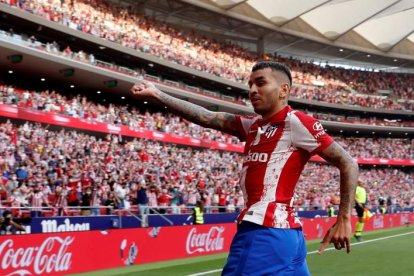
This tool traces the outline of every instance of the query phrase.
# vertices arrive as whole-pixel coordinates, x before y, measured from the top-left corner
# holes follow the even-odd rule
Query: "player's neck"
[[[262,114],[262,120],[264,120],[264,121],[269,119],[273,117],[278,113],[283,110],[283,109],[287,107],[287,104],[282,104],[284,105],[279,105],[274,109],[272,111],[265,114]]]

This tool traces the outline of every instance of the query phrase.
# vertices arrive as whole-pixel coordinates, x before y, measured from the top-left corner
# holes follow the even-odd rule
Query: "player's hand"
[[[155,97],[160,91],[161,90],[157,89],[153,83],[145,80],[135,84],[130,90],[132,94],[136,96],[149,97]]]
[[[341,250],[346,248],[347,253],[350,253],[351,249],[350,241],[351,229],[351,222],[349,218],[338,218],[336,222],[328,231],[321,242],[322,244],[319,250],[318,249],[318,254],[322,254],[327,247],[332,243],[337,250]]]

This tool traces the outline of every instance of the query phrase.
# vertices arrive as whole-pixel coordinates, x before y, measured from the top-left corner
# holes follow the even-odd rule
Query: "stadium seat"
[[[42,212],[42,216],[45,217],[52,217],[53,215],[53,211],[51,210],[43,210]]]

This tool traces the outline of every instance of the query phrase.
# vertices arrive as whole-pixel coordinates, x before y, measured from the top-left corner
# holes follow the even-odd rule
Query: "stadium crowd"
[[[56,214],[64,214],[83,206],[84,215],[106,213],[106,209],[98,209],[104,206],[120,210],[141,204],[163,213],[168,206],[176,214],[181,206],[194,206],[198,199],[203,200],[208,212],[214,210],[233,212],[245,203],[242,194],[237,186],[242,156],[236,153],[188,148],[146,140],[131,139],[107,134],[101,138],[70,130],[53,131],[36,123],[17,125],[7,122],[0,125],[0,171],[2,178],[0,184],[0,206],[30,208],[34,215],[41,215],[40,206],[47,206]],[[2,2],[80,31],[180,64],[236,82],[246,82],[257,55],[232,44],[219,42],[193,33],[186,32],[153,20],[136,12],[131,8],[120,8],[100,0],[28,0],[24,1],[0,0]],[[294,81],[292,97],[340,104],[344,104],[383,109],[412,111],[414,107],[414,79],[413,75],[348,70],[302,62],[296,59],[274,56],[268,57],[285,63],[291,67]],[[135,130],[146,129],[209,140],[235,144],[240,142],[236,138],[189,123],[172,114],[143,112],[133,107],[121,106],[111,103],[106,106],[89,101],[86,97],[78,96],[70,98],[54,91],[45,90],[40,92],[17,89],[9,85],[0,85],[0,103],[107,123],[125,125]],[[390,168],[361,169],[361,179],[366,183],[369,194],[369,207],[375,208],[384,200],[389,206],[414,207],[413,171],[409,172]],[[325,209],[329,205],[339,203],[338,174],[334,167],[312,162],[307,165],[296,190],[295,205],[303,209]],[[354,157],[402,159],[414,159],[414,140],[369,138],[335,137]],[[82,51],[75,52],[68,46],[63,47],[52,41],[39,43],[33,35],[30,39],[31,46],[58,55],[98,65],[93,54]],[[382,125],[412,126],[412,122],[387,122],[375,118],[363,119],[356,118],[357,122]],[[321,119],[356,122],[351,118],[320,112],[312,114]],[[390,97],[379,95],[379,89],[390,93]],[[140,77],[143,71],[127,71]],[[13,209],[17,216],[25,209]]]
[[[153,113],[138,110],[138,108],[118,105],[111,103],[104,105],[90,101],[84,96],[67,97],[53,90],[33,91],[18,89],[13,86],[7,85],[2,85],[0,81],[0,103],[47,112],[55,114],[60,114],[82,119],[118,125],[124,125],[133,130],[139,130],[143,129],[164,132],[189,137],[233,144],[239,143],[238,139],[232,136],[210,129],[204,129],[197,125],[188,122],[173,114]]]
[[[113,104],[108,107],[98,104],[92,102],[83,97],[81,101],[78,98],[65,96],[61,93],[50,89],[41,91],[27,90],[16,87],[15,85],[5,84],[0,79],[0,103],[9,104],[15,104],[20,107],[31,108],[48,112],[57,113],[85,119],[90,119],[107,123],[128,125],[135,130],[137,125],[141,124],[141,119],[136,117],[136,110],[131,111],[124,106],[118,106]],[[362,118],[355,114],[347,116],[330,113],[325,113],[320,110],[316,111],[303,110],[307,113],[321,120],[363,124],[383,126],[414,127],[414,121],[392,120],[380,119],[373,116]],[[215,137],[224,142],[220,137],[223,135],[217,132]],[[74,107],[70,107],[75,100]],[[115,116],[110,116],[109,114],[115,113]],[[199,137],[193,133],[192,136]],[[233,140],[233,144],[238,142]],[[110,111],[108,114],[108,108]]]
[[[320,111],[317,112],[313,111],[305,110],[306,113],[311,115],[319,120],[332,121],[347,123],[351,123],[367,125],[387,126],[408,127],[414,127],[414,122],[410,121],[404,121],[400,119],[380,119],[374,116],[372,116],[365,118],[360,118],[357,114],[347,115],[349,116],[335,114],[331,113],[323,113]]]
[[[233,212],[245,203],[238,184],[242,161],[242,154],[206,149],[197,149],[139,139],[127,140],[123,137],[108,134],[100,138],[71,130],[53,131],[36,123],[26,122],[20,126],[7,122],[0,125],[0,171],[2,178],[0,189],[3,207],[31,207],[35,215],[41,215],[40,206],[47,206],[56,214],[69,214],[69,210],[77,210],[80,206],[84,215],[106,213],[101,207],[105,206],[120,210],[125,209],[129,210],[138,204],[144,204],[153,210],[163,213],[168,206],[174,214],[180,212],[179,207],[193,207],[199,198],[203,200],[208,212],[216,210]],[[309,163],[306,168],[299,182],[295,197],[296,201],[295,205],[302,209],[323,209],[329,204],[337,204],[339,195],[338,174],[333,167],[317,163]],[[381,198],[389,199],[394,205],[402,207],[414,206],[414,191],[413,187],[414,171],[408,172],[390,168],[382,169],[361,169],[361,179],[367,183],[371,207],[376,207]],[[13,209],[16,216],[21,215],[23,209]]]
[[[370,169],[360,168],[360,180],[364,183],[367,190],[367,208],[374,209],[378,208],[382,204],[388,205],[389,208],[395,208],[414,207],[414,171],[407,173],[401,170],[390,168],[376,168],[374,167]],[[335,168],[321,163],[309,163],[305,168],[303,172],[295,192],[296,192],[295,200],[297,205],[305,209],[325,210],[330,205],[337,205],[339,202],[339,193],[338,189],[339,175]]]
[[[258,57],[257,54],[249,52],[234,44],[223,43],[204,37],[193,32],[186,32],[166,24],[155,21],[135,11],[131,7],[123,8],[98,0],[89,1],[33,0],[22,1],[0,0],[5,3],[16,6],[25,11],[33,13],[54,22],[60,23],[70,28],[94,35],[136,50],[157,56],[161,58],[234,81],[246,83],[250,69]],[[295,59],[276,56],[271,58],[283,62],[291,67],[293,79],[296,85],[292,92],[293,96],[311,100],[325,101],[330,103],[345,104],[384,109],[399,110],[414,110],[414,76],[407,74],[398,74],[383,72],[372,72],[337,68],[328,66],[324,67],[311,63],[305,63]],[[380,95],[380,90],[390,92],[390,97]]]
[[[56,92],[47,90],[39,92],[17,89],[12,86],[0,84],[0,103],[38,110],[58,114],[67,115],[72,117],[112,124],[118,124],[127,126],[133,130],[139,130],[144,129],[154,131],[159,131],[176,135],[232,144],[237,144],[241,142],[234,137],[215,130],[203,128],[170,113],[151,113],[147,111],[144,112],[134,107],[123,106],[110,103],[107,106],[90,101],[84,96],[78,96],[70,98]],[[383,138],[367,138],[335,137],[336,140],[355,157],[372,158],[407,159],[414,159],[414,142],[407,139]],[[321,115],[315,117],[323,117],[323,114],[317,114]]]

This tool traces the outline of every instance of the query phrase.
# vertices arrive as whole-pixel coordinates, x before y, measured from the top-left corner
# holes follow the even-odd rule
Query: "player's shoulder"
[[[304,111],[294,110],[296,109],[292,109],[286,114],[289,116],[294,116],[300,118],[312,118],[310,119],[316,120],[316,118],[314,118],[311,114],[303,112]]]
[[[248,125],[250,126],[257,122],[261,119],[261,116],[257,115],[237,115],[237,117],[236,118],[241,121],[243,125]]]
[[[326,134],[324,126],[323,126],[319,120],[311,115],[305,113],[300,111],[295,111],[291,113],[290,124],[292,130],[300,131],[298,130],[302,129],[306,129],[311,133],[313,134],[315,138],[317,138],[325,135]]]
[[[291,122],[294,123],[302,124],[307,126],[311,125],[311,126],[315,124],[315,123],[320,124],[318,119],[314,117],[310,114],[308,114],[304,112],[296,110],[292,110],[288,112],[287,116],[289,117]]]
[[[251,115],[237,115],[235,116],[241,119],[247,120],[251,120],[255,121],[259,119],[260,117],[259,115],[255,114]]]

